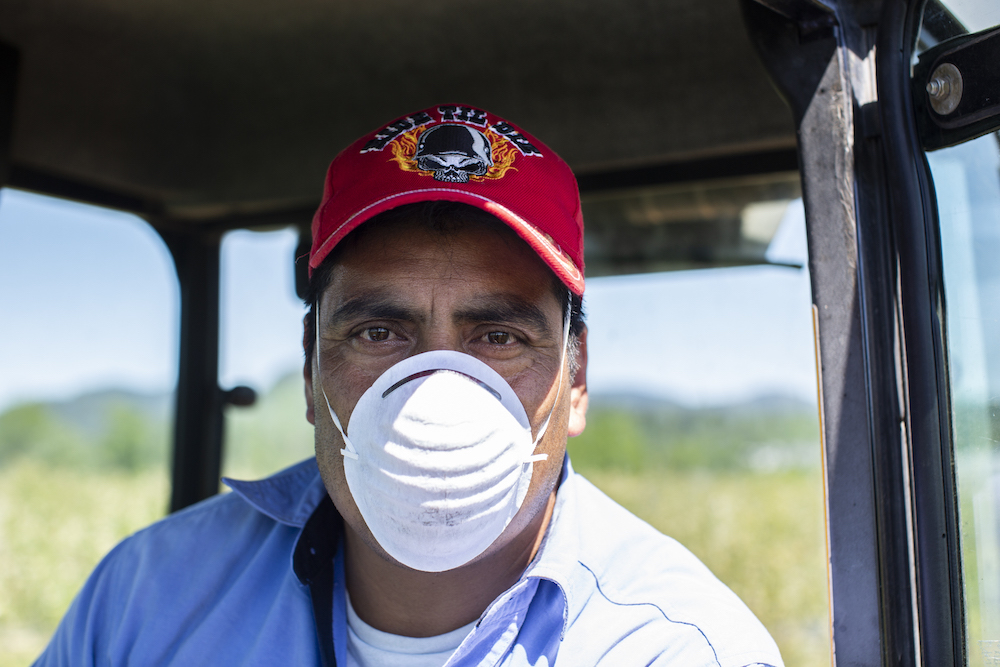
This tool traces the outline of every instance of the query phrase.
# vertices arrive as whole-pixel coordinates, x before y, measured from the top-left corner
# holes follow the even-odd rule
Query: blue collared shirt
[[[294,574],[291,558],[303,527],[326,492],[313,458],[264,480],[253,482],[227,481],[234,493],[218,496],[170,516],[124,540],[97,567],[73,603],[37,665],[320,665],[309,589]],[[496,599],[447,663],[448,667],[497,665],[511,667],[563,665],[654,665],[740,667],[751,665],[783,665],[775,643],[749,609],[690,552],[619,506],[573,471],[567,462],[557,495],[552,521],[536,558],[516,584]],[[346,607],[342,553],[338,553],[334,571],[334,639],[338,665],[346,665]]]

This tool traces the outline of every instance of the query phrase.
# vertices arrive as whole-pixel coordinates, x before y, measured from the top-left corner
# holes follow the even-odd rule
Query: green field
[[[163,515],[166,508],[168,479],[163,468],[138,472],[87,470],[48,466],[25,459],[0,469],[0,667],[29,664],[41,652],[76,592],[102,556],[122,538]]]
[[[773,634],[789,667],[830,665],[822,496],[815,417],[802,410],[771,406],[700,411],[611,401],[593,410],[586,434],[569,444],[575,466],[603,490],[644,519],[686,545],[743,598]],[[168,493],[162,406],[139,409],[117,399],[104,408],[107,420],[82,425],[67,407],[23,406],[0,416],[0,667],[29,664],[42,648],[86,576],[104,553],[123,537],[164,514]],[[256,408],[233,414],[229,420],[227,472],[244,476],[260,475],[309,454],[309,427],[303,423],[297,382],[279,384]]]

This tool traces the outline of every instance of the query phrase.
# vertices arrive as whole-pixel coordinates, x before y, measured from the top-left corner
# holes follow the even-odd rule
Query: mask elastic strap
[[[532,444],[532,453],[537,448],[538,444],[546,432],[555,409],[561,395],[561,388],[570,331],[570,326],[572,310],[572,298],[571,293],[567,290],[567,305],[564,319],[562,348],[560,359],[560,366],[559,375],[557,381],[557,395],[555,401]],[[548,458],[548,454],[532,454],[524,459],[524,463],[543,461]]]
[[[315,351],[317,364],[317,372],[320,389],[332,420],[334,424],[342,436],[344,443],[346,447],[339,450],[342,456],[356,460],[359,460],[358,453],[348,437],[339,419],[333,410],[331,406],[322,383],[319,325],[320,315],[319,317],[320,305],[317,300],[316,307],[316,312],[314,326],[316,333]]]

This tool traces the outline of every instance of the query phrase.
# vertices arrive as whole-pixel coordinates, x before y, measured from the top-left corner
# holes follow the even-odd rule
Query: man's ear
[[[572,381],[570,392],[570,411],[568,429],[568,435],[571,437],[579,435],[584,431],[586,424],[586,413],[588,405],[588,397],[586,377],[588,355],[587,348],[587,330],[585,325],[579,337],[578,352],[578,369]]]
[[[314,355],[318,352],[315,348],[315,337],[311,331],[310,320],[310,315],[308,314],[304,317],[303,324],[303,348],[305,352],[309,349],[308,344],[311,338],[313,342],[313,354],[306,357],[303,369],[304,389],[306,404],[306,419],[310,424],[315,425],[314,403],[313,396],[313,383],[312,360]]]

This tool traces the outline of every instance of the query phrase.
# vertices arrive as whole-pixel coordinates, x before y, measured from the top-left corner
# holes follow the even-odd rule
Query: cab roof
[[[615,174],[644,174],[653,181],[685,180],[685,165],[742,159],[742,171],[754,172],[757,156],[794,156],[795,136],[791,115],[769,81],[746,36],[738,3],[731,0],[510,1],[499,3],[441,0],[435,2],[296,0],[278,3],[259,0],[6,0],[0,4],[0,41],[16,50],[19,63],[11,145],[10,185],[139,212],[156,225],[249,226],[301,219],[320,197],[324,170],[332,157],[356,137],[399,115],[440,102],[459,102],[490,109],[543,138],[577,172],[584,192],[616,186]]]

